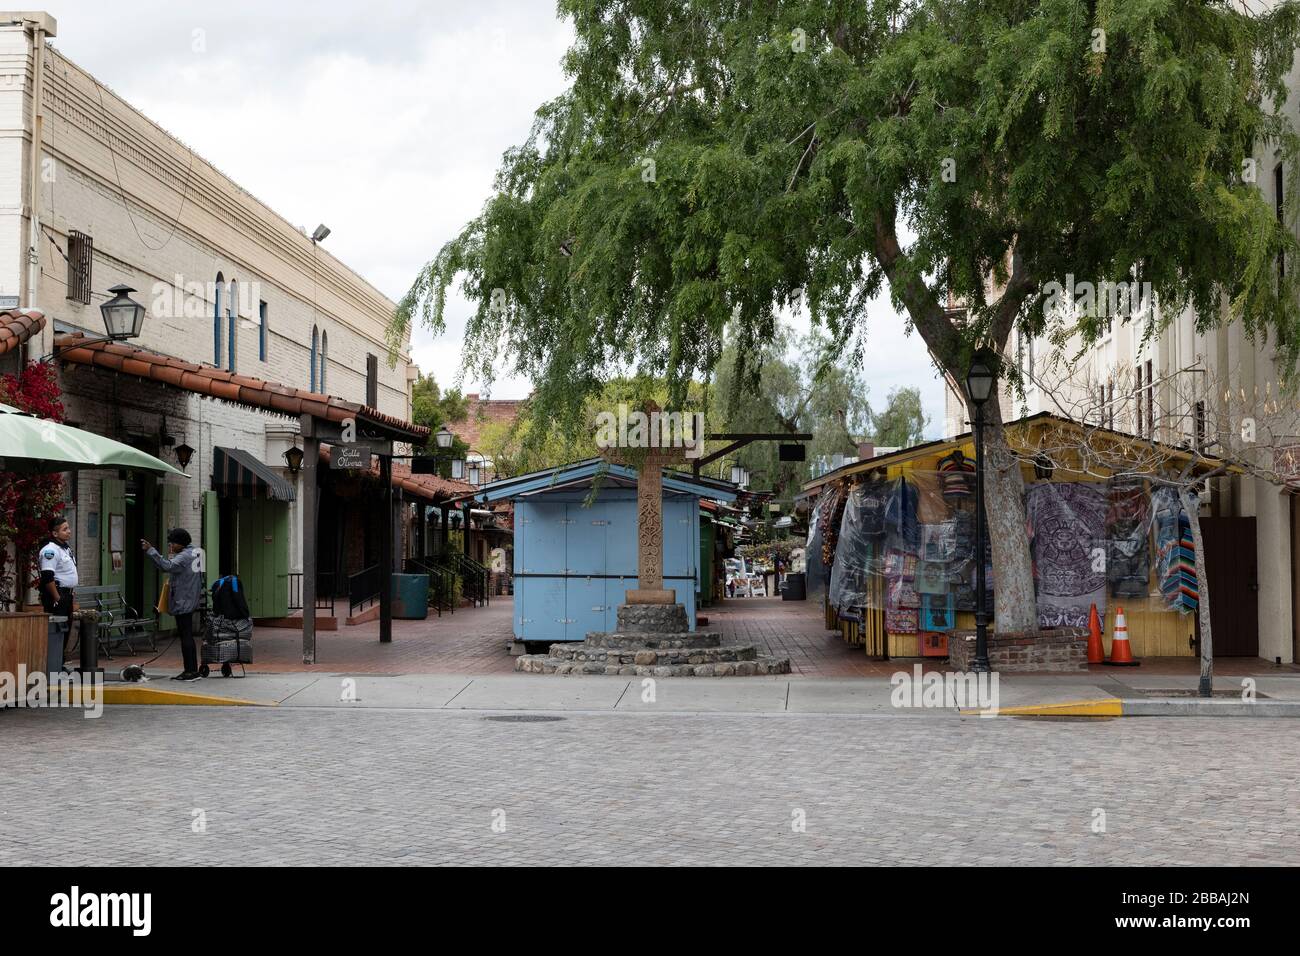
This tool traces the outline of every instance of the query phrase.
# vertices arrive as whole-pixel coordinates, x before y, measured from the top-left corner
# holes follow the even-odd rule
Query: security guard
[[[40,579],[40,595],[43,607],[48,614],[68,617],[68,624],[65,630],[65,642],[71,627],[71,617],[74,606],[74,592],[79,580],[74,556],[68,545],[72,532],[68,522],[62,517],[51,519],[49,526],[49,540],[41,547],[39,557]]]

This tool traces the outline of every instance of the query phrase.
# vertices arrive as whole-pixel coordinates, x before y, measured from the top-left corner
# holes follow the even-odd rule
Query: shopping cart
[[[209,616],[205,619],[202,638],[200,674],[205,678],[210,674],[210,664],[220,664],[221,676],[230,678],[233,674],[233,664],[239,664],[241,669],[240,678],[246,676],[244,665],[252,662],[252,645],[253,625],[251,619],[232,619],[219,616]]]

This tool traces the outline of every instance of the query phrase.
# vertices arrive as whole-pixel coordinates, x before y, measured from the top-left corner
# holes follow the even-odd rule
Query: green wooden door
[[[100,528],[101,548],[99,584],[103,586],[115,585],[125,590],[125,573],[126,547],[125,533],[126,519],[125,481],[117,478],[106,478],[101,480],[101,521]]]
[[[288,613],[289,537],[289,510],[287,502],[263,502],[265,517],[264,527],[271,539],[268,549],[272,566],[269,584],[270,592],[267,598],[267,611],[262,617],[285,617]]]
[[[220,575],[218,567],[220,552],[220,519],[218,494],[214,491],[205,491],[202,495],[203,500],[202,545],[206,587],[209,591],[212,585]]]
[[[251,615],[256,618],[288,616],[288,508],[286,503],[244,498],[238,502],[237,531],[237,573],[243,582]]]

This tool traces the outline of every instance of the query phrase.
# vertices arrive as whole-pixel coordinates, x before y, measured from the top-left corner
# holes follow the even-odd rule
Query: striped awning
[[[244,450],[215,446],[212,477],[212,487],[220,496],[229,497],[260,498],[281,501],[292,501],[296,498],[293,485],[267,465]]]

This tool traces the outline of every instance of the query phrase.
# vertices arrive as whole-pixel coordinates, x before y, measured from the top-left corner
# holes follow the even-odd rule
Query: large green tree
[[[422,271],[394,317],[395,342],[417,314],[441,330],[450,286],[459,277],[476,310],[467,323],[466,361],[485,378],[503,364],[535,381],[541,413],[580,428],[584,400],[617,368],[666,376],[675,397],[719,363],[725,331],[750,356],[773,334],[780,310],[801,301],[842,347],[864,333],[870,300],[885,285],[942,370],[960,382],[975,346],[1004,349],[1012,328],[1041,329],[1046,285],[1070,275],[1094,281],[1150,281],[1166,318],[1187,306],[1205,327],[1232,316],[1253,333],[1274,327],[1292,364],[1299,348],[1292,269],[1280,290],[1271,263],[1295,244],[1243,170],[1243,161],[1261,140],[1294,157],[1294,137],[1270,104],[1280,103],[1295,48],[1296,8],[1290,1],[1256,17],[1227,0],[560,0],[559,13],[573,21],[577,38],[565,58],[571,89],[541,106],[529,138],[506,154],[487,206]],[[997,400],[990,403],[986,482],[998,590],[997,629],[1018,630],[1036,626],[1019,469],[1008,453]]]
[[[749,353],[733,341],[725,345],[705,407],[706,427],[711,433],[804,432],[815,436],[806,446],[806,462],[781,462],[778,442],[754,442],[723,460],[743,465],[753,475],[753,488],[774,491],[778,497],[788,499],[810,475],[809,465],[819,458],[857,454],[857,440],[868,428],[873,417],[859,355],[839,353],[826,336],[815,330],[799,339],[779,322],[772,337]],[[724,442],[709,443],[709,452]],[[741,380],[748,374],[750,381],[746,386]]]
[[[891,389],[884,410],[872,415],[871,425],[874,442],[877,446],[892,447],[908,447],[922,441],[929,419],[924,412],[919,387],[910,386]]]

